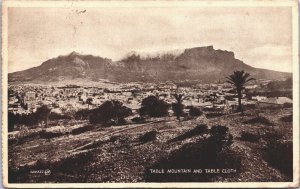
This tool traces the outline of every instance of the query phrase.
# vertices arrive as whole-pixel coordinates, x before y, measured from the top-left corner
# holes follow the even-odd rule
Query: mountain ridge
[[[225,76],[229,75],[235,70],[244,70],[249,73],[254,77],[258,79],[277,79],[290,77],[291,73],[280,72],[265,69],[255,68],[236,58],[234,52],[225,50],[216,49],[212,46],[204,46],[185,49],[179,54],[175,55],[171,53],[158,54],[153,56],[142,56],[135,52],[129,54],[123,59],[116,61],[98,56],[88,55],[83,55],[74,51],[69,54],[50,59],[44,62],[39,66],[8,74],[9,82],[14,83],[30,82],[34,83],[45,82],[53,82],[57,81],[61,82],[65,80],[82,79],[93,81],[98,81],[102,79],[106,79],[115,82],[159,82],[171,80],[175,81],[180,80],[197,80],[203,83],[213,82],[217,80],[225,81]]]

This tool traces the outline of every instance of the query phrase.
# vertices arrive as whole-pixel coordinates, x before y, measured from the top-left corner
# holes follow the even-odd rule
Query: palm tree
[[[184,95],[182,94],[175,94],[177,93],[173,94],[173,95],[175,98],[178,104],[182,104],[183,99]]]
[[[243,71],[243,70],[241,71],[233,71],[235,72],[227,77],[226,76],[227,81],[225,81],[235,86],[238,97],[238,111],[240,111],[243,115],[243,111],[241,102],[242,94],[242,90],[244,89],[244,85],[248,82],[256,79],[252,78],[250,78],[250,74]]]

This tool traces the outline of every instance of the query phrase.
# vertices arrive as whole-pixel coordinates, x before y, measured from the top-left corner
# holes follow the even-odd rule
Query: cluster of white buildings
[[[228,92],[233,88],[225,84],[208,84],[199,86],[196,88],[182,87],[178,87],[172,83],[164,83],[155,84],[147,83],[132,83],[117,85],[109,88],[91,87],[84,87],[73,85],[69,85],[61,87],[55,87],[22,85],[12,86],[9,87],[8,106],[8,111],[21,114],[35,112],[38,107],[45,104],[54,110],[59,112],[61,108],[67,105],[71,105],[77,110],[79,109],[94,108],[100,105],[107,100],[117,100],[122,102],[126,106],[135,111],[141,107],[141,103],[143,99],[151,95],[154,95],[170,104],[176,102],[176,101],[172,94],[179,93],[184,94],[183,104],[187,106],[191,106],[211,108],[213,107],[222,109],[224,110],[231,109],[237,106],[238,100],[235,96],[236,95]],[[243,104],[250,104],[262,106],[281,106],[287,103],[292,103],[292,100],[286,97],[269,98],[262,96],[253,96],[252,99],[247,99],[244,94],[242,101]],[[254,86],[247,86],[253,88]]]

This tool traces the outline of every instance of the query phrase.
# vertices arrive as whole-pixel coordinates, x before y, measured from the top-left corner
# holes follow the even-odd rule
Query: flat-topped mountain
[[[277,79],[291,77],[291,73],[287,73],[255,68],[248,65],[240,60],[236,59],[233,52],[213,49],[213,46],[208,46],[204,47],[198,47],[186,49],[180,54],[165,53],[160,55],[143,57],[136,53],[132,53],[122,60],[116,61],[106,58],[90,55],[84,55],[74,52],[64,56],[59,56],[56,58],[50,59],[44,62],[39,66],[22,71],[11,73],[8,76],[9,82],[45,83],[50,82],[55,82],[68,80],[69,81],[81,79],[94,81],[98,81],[102,79],[106,79],[117,82],[131,82],[136,81],[153,82],[187,80],[197,80],[200,82],[207,83],[221,80],[225,80],[225,76],[229,75],[235,70],[244,70],[252,75],[255,79]]]

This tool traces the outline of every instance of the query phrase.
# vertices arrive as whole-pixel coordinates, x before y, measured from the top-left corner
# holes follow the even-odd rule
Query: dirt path
[[[109,138],[110,137],[114,135],[119,134],[126,131],[133,130],[139,127],[143,127],[149,125],[156,124],[154,123],[171,122],[169,121],[159,120],[157,121],[153,121],[148,123],[135,125],[135,126],[130,125],[120,126],[116,126],[119,127],[123,127],[119,130],[105,133],[102,137],[102,139],[98,139],[94,141],[88,143],[84,145],[69,151],[70,152],[80,151],[80,150],[88,148],[91,146],[97,145],[97,143],[102,142],[104,140],[108,140]]]

